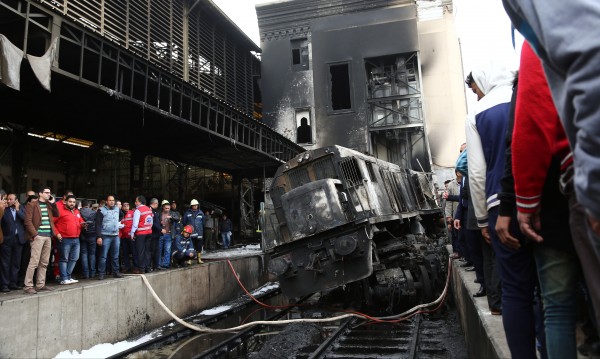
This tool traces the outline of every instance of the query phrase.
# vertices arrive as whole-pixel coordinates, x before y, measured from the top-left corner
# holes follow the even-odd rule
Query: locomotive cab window
[[[340,162],[340,168],[343,174],[344,178],[349,186],[353,187],[358,186],[363,184],[363,180],[364,178],[361,172],[357,162],[355,158],[351,157],[345,157]]]

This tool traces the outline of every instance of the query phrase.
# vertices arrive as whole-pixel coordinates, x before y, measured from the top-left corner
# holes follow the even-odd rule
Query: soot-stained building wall
[[[419,39],[417,25],[417,11],[413,1],[401,0],[376,0],[368,2],[348,0],[329,2],[314,0],[294,0],[257,6],[262,53],[262,73],[261,86],[263,102],[263,120],[277,131],[309,149],[336,144],[373,154],[380,158],[411,167],[423,166],[429,171],[430,156],[423,126],[420,91],[420,76],[418,66]],[[414,57],[414,93],[389,92],[385,95],[389,109],[378,114],[376,108],[388,106],[374,103],[373,72],[377,64],[391,61],[394,71],[398,69],[397,62]],[[415,115],[410,113],[412,105],[418,107]],[[400,102],[408,96],[415,99],[410,101]],[[411,130],[399,133],[400,128]],[[400,116],[406,112],[410,116]]]

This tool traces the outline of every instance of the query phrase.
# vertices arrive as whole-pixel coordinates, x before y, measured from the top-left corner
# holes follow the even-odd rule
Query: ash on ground
[[[321,328],[317,325],[309,323],[295,323],[285,327],[280,334],[275,336],[267,341],[259,351],[254,353],[249,353],[248,358],[253,359],[291,358],[294,358],[296,354],[301,349],[308,346],[321,343],[323,338],[323,333]]]
[[[439,319],[445,321],[444,330],[441,334],[444,345],[447,350],[447,359],[464,359],[468,358],[468,354],[463,329],[461,328],[460,319],[457,311],[455,307],[446,306],[447,310],[445,312],[443,317]]]

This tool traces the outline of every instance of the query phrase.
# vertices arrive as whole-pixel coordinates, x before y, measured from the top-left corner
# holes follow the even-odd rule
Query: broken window
[[[342,64],[335,64],[329,65],[330,83],[330,92],[331,109],[334,111],[352,110],[351,95],[350,76],[348,63],[344,63]]]
[[[292,56],[292,66],[295,71],[301,71],[309,69],[308,42],[307,38],[303,38],[299,39],[295,39],[291,40]]]

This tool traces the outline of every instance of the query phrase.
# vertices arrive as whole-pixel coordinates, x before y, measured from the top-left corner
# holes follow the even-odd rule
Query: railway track
[[[275,357],[303,359],[332,358],[376,358],[380,359],[397,358],[424,359],[451,359],[457,356],[448,350],[445,342],[449,330],[444,320],[432,320],[417,314],[413,319],[398,324],[384,323],[365,324],[361,319],[349,318],[323,328],[320,341],[292,350],[284,348],[272,350],[266,354],[258,355],[262,346],[267,346],[279,336],[289,335],[285,327],[262,325],[257,325],[236,333],[226,335],[220,334],[208,345],[199,343],[207,338],[207,334],[197,335],[184,341],[185,337],[166,338],[151,345],[155,347],[162,343],[163,347],[153,349],[147,345],[141,346],[132,352],[148,351],[149,357],[178,358],[258,358]],[[302,313],[291,313],[295,308],[286,308],[264,319],[273,321],[293,317],[303,317]]]
[[[374,358],[382,359],[391,358],[408,358],[412,359],[439,358],[448,358],[447,351],[443,344],[443,339],[439,336],[444,333],[443,323],[436,322],[425,319],[420,315],[416,315],[412,320],[397,324],[383,323],[377,323],[366,325],[358,325],[359,319],[353,318],[345,321],[320,346],[310,353],[296,356],[297,359],[342,358],[361,358],[365,359]]]
[[[146,351],[150,351],[157,348],[177,342],[197,334],[195,331],[177,324],[171,324],[164,327],[165,329],[161,335],[108,357],[106,359],[112,359],[125,358],[132,354]],[[190,317],[192,322],[197,325],[210,327],[222,322],[226,321],[242,311],[252,311],[259,307],[256,303],[249,298],[244,298],[237,301],[228,309],[213,315],[204,316]],[[278,286],[277,288],[267,291],[259,295],[255,296],[255,298],[263,301],[267,301],[280,295],[280,290]]]
[[[267,324],[257,324],[237,332],[199,333],[178,324],[169,324],[173,327],[156,338],[115,355],[110,358],[145,358],[150,357],[175,359],[180,358],[244,358],[259,359],[276,357],[305,359],[322,358],[372,358],[451,359],[467,356],[464,349],[453,347],[453,342],[464,341],[451,311],[444,316],[418,314],[410,319],[398,323],[380,322],[370,322],[358,317],[338,318],[343,312],[325,309],[314,303],[318,297],[310,295],[304,297],[292,306],[286,306],[278,288],[260,296],[260,301],[267,303],[266,308],[258,305],[249,299],[241,300],[227,311],[209,317],[191,318],[187,321],[214,329],[231,328],[253,321],[289,321],[277,325]],[[306,319],[321,319],[328,318],[329,322],[309,323]],[[303,319],[299,322],[290,323],[289,319]],[[312,305],[303,304],[307,299]]]

